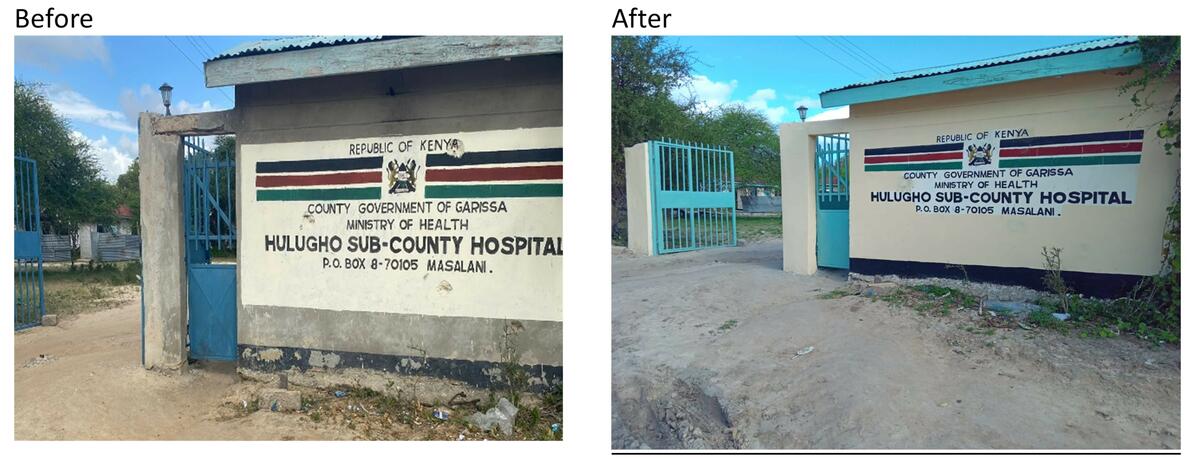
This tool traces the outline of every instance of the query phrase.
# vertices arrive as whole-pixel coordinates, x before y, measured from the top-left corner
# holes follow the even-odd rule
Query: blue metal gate
[[[733,246],[737,244],[733,152],[720,147],[661,140],[649,142],[649,155],[655,246],[655,254],[662,254],[714,247]]]
[[[185,155],[183,168],[184,216],[188,289],[188,324],[189,356],[194,359],[213,360],[235,360],[237,351],[236,276],[236,168],[233,156],[221,157],[206,148],[200,138],[186,136],[183,141]]]
[[[815,174],[817,205],[817,266],[844,269],[849,269],[849,134],[817,136],[815,155]]]
[[[15,158],[14,173],[14,253],[15,257],[14,272],[14,314],[15,330],[20,330],[39,325],[45,312],[45,305],[41,227],[37,167],[36,161],[18,154]]]

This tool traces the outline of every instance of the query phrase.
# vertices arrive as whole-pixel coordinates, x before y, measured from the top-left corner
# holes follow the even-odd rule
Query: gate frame
[[[652,227],[654,255],[662,255],[711,248],[737,246],[736,221],[736,175],[733,151],[723,147],[662,139],[648,141],[649,180],[650,184],[650,206],[653,218]],[[728,207],[730,214],[728,233],[731,237],[727,243],[707,245],[697,245],[697,236],[695,210]],[[688,246],[667,248],[664,238],[663,220],[661,211],[668,208],[675,209],[687,208],[690,212],[688,218]],[[672,173],[678,181],[684,181],[690,190],[668,190],[662,181],[664,164],[658,149],[664,147],[683,149],[682,162],[687,170]],[[710,170],[699,174],[710,173],[720,176],[712,183],[724,188],[727,183],[728,189],[723,191],[699,191],[695,181],[697,173],[696,162],[695,155],[697,151],[728,155],[728,161],[717,160],[708,164]],[[725,200],[724,194],[728,194],[728,203],[717,202]],[[665,205],[663,199],[678,205]]]
[[[835,177],[836,191],[822,190],[816,191],[817,200],[815,213],[816,225],[817,262],[819,267],[838,269],[849,269],[849,233],[850,155],[850,138],[848,133],[815,136],[816,141],[814,150],[815,184],[817,188],[829,187],[830,177]],[[837,242],[822,241],[822,233],[829,237],[833,232],[841,233],[843,224],[845,228],[845,240]],[[844,249],[846,255],[844,263],[840,257],[831,261],[829,254],[822,255],[822,249],[835,249],[839,256]],[[828,156],[840,156],[834,166],[816,166],[816,162],[829,160]],[[826,203],[839,202],[844,200],[846,208],[822,208]],[[845,177],[839,170],[845,165]],[[845,224],[841,222],[843,213]]]
[[[19,244],[14,240],[14,262],[32,265],[36,260],[36,276],[38,303],[37,316],[35,321],[21,323],[16,318],[21,312],[14,300],[14,318],[15,332],[41,325],[42,319],[46,314],[45,303],[42,239],[42,230],[40,210],[40,198],[37,161],[18,152],[14,157],[15,161],[27,163],[23,167],[33,176],[23,175],[21,182],[17,182],[17,167],[14,167],[14,186],[23,186],[20,193],[14,193],[14,218],[24,217],[28,223],[32,223],[32,231],[14,231],[14,239],[21,237],[23,233],[33,233],[32,237],[24,236],[34,241],[25,241],[25,244],[33,243],[36,249],[36,257],[22,257],[17,253]],[[26,214],[18,214],[15,209],[17,201],[22,198],[26,199]],[[33,278],[25,278],[22,282],[14,285],[14,296],[24,283],[33,284]],[[28,204],[32,204],[32,215],[28,214]],[[23,268],[13,268],[18,271]],[[30,268],[29,273],[34,273]]]
[[[198,360],[237,361],[237,264],[212,263],[210,251],[214,246],[218,248],[227,247],[237,248],[237,211],[236,190],[238,185],[236,159],[224,161],[211,157],[214,153],[195,136],[180,136],[184,155],[182,165],[182,181],[184,202],[182,218],[184,222],[183,228],[187,297],[187,324],[186,344],[189,358]],[[195,331],[216,322],[209,319],[223,316],[222,312],[215,309],[217,299],[204,295],[212,314],[195,314],[193,291],[214,293],[212,282],[223,282],[227,274],[223,271],[232,271],[234,278],[231,288],[233,292],[232,317],[224,317],[230,321],[232,345],[227,353],[213,348],[214,342],[205,341],[215,335]],[[211,228],[207,211],[216,208],[216,228]],[[221,210],[222,190],[226,193],[224,204],[231,206],[228,213]],[[208,181],[214,177],[218,183],[214,195]],[[204,288],[193,288],[194,281],[202,284]],[[219,183],[222,172],[225,178],[224,187]],[[222,221],[229,231],[221,232]],[[196,180],[203,180],[205,184],[197,186]],[[197,341],[204,341],[205,345],[197,346]],[[230,292],[221,290],[221,297]],[[201,195],[200,186],[206,190]]]
[[[850,118],[782,124],[779,129],[781,145],[781,170],[783,201],[784,271],[809,275],[817,273],[816,241],[817,209],[815,158],[817,136],[846,134],[854,138],[854,125]],[[851,143],[850,154],[849,177],[854,176],[855,147]],[[853,213],[849,217],[851,234],[853,229]],[[851,249],[854,243],[852,237],[850,241]]]
[[[651,256],[697,249],[736,245],[736,180],[733,153],[728,149],[707,145],[669,141],[664,139],[644,142],[625,148],[626,199],[628,247],[639,255]],[[697,149],[714,152],[729,152],[729,164],[720,163],[721,167],[727,168],[729,183],[728,202],[713,206],[694,204],[705,204],[706,200],[721,199],[714,196],[683,196],[693,192],[664,190],[661,192],[676,194],[671,199],[684,205],[665,207],[674,208],[728,208],[730,213],[728,231],[731,236],[728,244],[714,245],[684,249],[661,250],[658,227],[660,219],[657,200],[659,196],[657,171],[661,167],[654,158],[656,147],[660,143],[674,145],[682,148]],[[699,192],[712,195],[725,194],[725,191],[713,192]]]
[[[235,108],[226,111],[167,116],[143,112],[139,118],[140,183],[141,195],[141,218],[143,253],[143,338],[142,355],[144,368],[183,372],[187,366],[187,272],[183,220],[183,149],[182,136],[236,134],[239,121],[239,112]],[[240,288],[240,273],[235,281]]]

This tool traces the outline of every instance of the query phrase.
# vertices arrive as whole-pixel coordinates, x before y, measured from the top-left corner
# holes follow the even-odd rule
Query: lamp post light
[[[161,95],[163,104],[166,110],[165,115],[171,115],[170,109],[171,101],[171,95],[173,87],[166,83],[164,83],[159,88]]]
[[[805,122],[807,115],[808,107],[804,106],[805,105],[801,105],[796,108],[798,112],[801,122]]]

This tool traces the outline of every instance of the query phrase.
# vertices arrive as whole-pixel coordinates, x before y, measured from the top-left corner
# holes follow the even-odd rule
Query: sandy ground
[[[193,365],[184,375],[169,375],[145,370],[140,367],[139,307],[135,297],[117,308],[66,318],[58,327],[38,327],[17,333],[15,337],[15,438],[19,440],[42,439],[129,439],[152,440],[194,439],[265,440],[298,439],[353,439],[353,434],[289,416],[263,411],[239,418],[223,420],[222,405],[246,386],[237,375],[232,365]]]
[[[1177,346],[1159,347],[1132,339],[1080,339],[1054,332],[998,329],[990,335],[972,329],[973,312],[959,311],[947,317],[931,317],[857,296],[824,300],[816,297],[845,284],[836,272],[802,277],[782,272],[782,244],[777,240],[741,247],[646,258],[613,249],[613,448],[716,448],[929,449],[1180,448],[1180,354]],[[796,355],[811,345],[812,352]]]
[[[344,383],[383,391],[394,380],[370,373],[316,375],[312,373],[294,375],[292,388],[301,391],[313,406],[307,413],[284,413],[244,410],[242,400],[252,403],[260,389],[273,386],[274,381],[257,381],[239,375],[232,363],[195,363],[183,374],[165,374],[140,368],[140,311],[136,287],[122,292],[122,306],[66,318],[57,327],[37,327],[15,334],[15,438],[19,440],[280,440],[423,439],[453,440],[506,439],[510,438],[466,428],[460,423],[430,420],[428,407],[415,407],[413,416],[404,421],[380,411],[376,402],[352,397],[337,398],[317,386],[318,381]],[[466,385],[429,378],[402,379],[398,388],[436,398],[462,390]],[[543,424],[562,421],[556,418],[543,420]],[[526,402],[535,402],[533,395],[526,394]],[[464,416],[473,411],[464,409],[458,414]]]

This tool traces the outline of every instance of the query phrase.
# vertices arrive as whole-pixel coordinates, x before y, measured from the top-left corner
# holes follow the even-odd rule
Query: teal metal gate
[[[661,254],[725,246],[733,246],[737,244],[733,152],[725,148],[664,140],[649,142],[649,159],[656,254]]]
[[[849,269],[849,134],[817,136],[815,155],[815,174],[817,205],[817,265],[823,267]]]
[[[37,168],[36,161],[18,154],[15,158],[14,173],[14,253],[15,257],[14,272],[14,314],[15,330],[20,330],[39,325],[45,312],[45,304],[40,209]]]
[[[189,356],[194,359],[207,360],[235,360],[237,355],[236,272],[236,167],[233,156],[221,157],[206,148],[199,138],[186,136],[183,140],[185,154],[183,167],[184,219],[188,289],[188,326]]]

